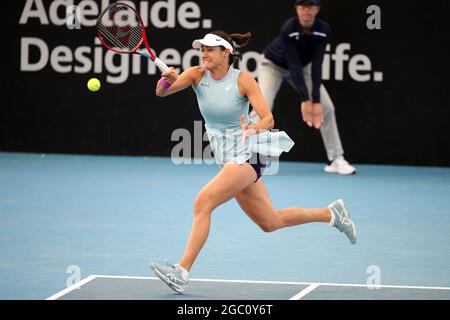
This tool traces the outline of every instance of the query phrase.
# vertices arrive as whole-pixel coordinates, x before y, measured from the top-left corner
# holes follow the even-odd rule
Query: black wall
[[[171,133],[178,128],[185,128],[194,133],[194,120],[202,121],[192,89],[164,99],[155,97],[154,88],[159,75],[147,73],[147,61],[141,58],[141,74],[131,74],[125,82],[118,84],[108,82],[105,67],[99,72],[82,63],[91,59],[102,65],[106,51],[95,43],[95,26],[71,30],[65,25],[43,24],[36,18],[29,18],[26,24],[19,24],[27,0],[1,2],[2,12],[8,12],[2,28],[3,51],[1,87],[3,97],[0,108],[0,151],[10,151],[170,156],[172,148],[179,142],[171,141]],[[351,59],[360,54],[367,56],[371,63],[371,70],[359,73],[369,75],[370,81],[356,81],[348,71],[349,61],[344,61],[343,78],[336,79],[334,61],[330,65],[330,79],[324,82],[335,104],[338,123],[347,158],[352,162],[449,166],[450,140],[448,130],[450,115],[450,103],[446,87],[449,68],[449,53],[446,21],[449,4],[443,0],[425,4],[407,1],[376,1],[356,0],[338,1],[324,0],[321,15],[332,26],[333,34],[330,51],[331,56],[340,44],[347,43],[352,47],[344,53]],[[267,42],[275,36],[285,19],[294,14],[292,1],[237,1],[195,0],[201,10],[200,26],[205,18],[211,20],[212,28],[185,29],[177,20],[176,27],[161,28],[150,23],[148,33],[150,42],[158,53],[167,48],[174,48],[183,55],[189,50],[193,39],[201,37],[210,30],[222,29],[232,32],[253,32],[254,38],[244,52],[261,52]],[[284,130],[296,141],[296,146],[281,159],[296,161],[325,161],[326,157],[319,131],[309,128],[300,121],[298,98],[288,85],[283,85],[276,101],[274,112],[277,128]],[[68,68],[70,72],[58,73],[49,62],[39,71],[22,71],[21,56],[25,50],[23,44],[25,38],[37,38],[44,42],[50,54],[55,47],[67,46],[73,54],[79,47],[86,47],[85,58],[80,61],[59,63]],[[365,24],[370,15],[366,12],[367,6],[376,4],[381,8],[381,30],[369,30]],[[102,80],[102,89],[95,94],[87,90],[86,83],[91,76]],[[30,46],[28,61],[37,62],[42,54],[35,46]],[[48,16],[52,1],[43,1],[33,1],[33,9],[42,2]],[[244,67],[255,72],[255,61]],[[374,73],[382,73],[382,81],[375,81]],[[187,1],[175,0],[177,10]],[[58,16],[64,18],[64,7],[59,7]],[[150,8],[158,1],[145,1]],[[161,11],[160,19],[165,21],[166,15]],[[191,65],[197,64],[199,59],[193,58]],[[75,73],[74,67],[86,69]],[[187,19],[189,24],[197,19]],[[93,58],[100,52],[100,59]],[[113,62],[120,63],[117,56]]]

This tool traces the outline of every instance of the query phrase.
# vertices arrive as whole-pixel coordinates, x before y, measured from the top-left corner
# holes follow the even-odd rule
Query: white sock
[[[335,225],[335,214],[332,209],[328,208],[329,209],[331,214],[331,218],[329,224],[332,227],[336,226]]]
[[[181,271],[181,275],[183,279],[183,280],[187,281],[188,279],[189,272],[181,266],[179,264],[175,264],[175,266],[177,269]]]

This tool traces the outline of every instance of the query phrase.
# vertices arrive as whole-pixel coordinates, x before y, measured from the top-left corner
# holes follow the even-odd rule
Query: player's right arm
[[[157,84],[156,91],[156,95],[160,97],[165,97],[167,96],[183,90],[191,86],[195,86],[200,80],[204,73],[204,69],[200,67],[196,66],[197,67],[192,67],[184,71],[182,74],[178,75],[172,66],[169,70],[162,73],[162,78],[171,85],[166,89],[160,79]]]

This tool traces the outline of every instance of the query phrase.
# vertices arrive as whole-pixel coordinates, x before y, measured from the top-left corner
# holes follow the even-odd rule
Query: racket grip
[[[169,70],[170,68],[163,62],[158,58],[154,58],[156,59],[153,61],[157,67],[158,67],[161,72],[164,72]]]

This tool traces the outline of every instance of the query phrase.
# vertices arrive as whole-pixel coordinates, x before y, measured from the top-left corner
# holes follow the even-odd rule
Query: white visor
[[[212,34],[206,34],[204,38],[193,41],[192,46],[195,49],[200,49],[202,45],[210,47],[218,46],[222,46],[230,50],[231,53],[233,53],[233,48],[231,44],[229,42],[222,38],[216,35]]]

